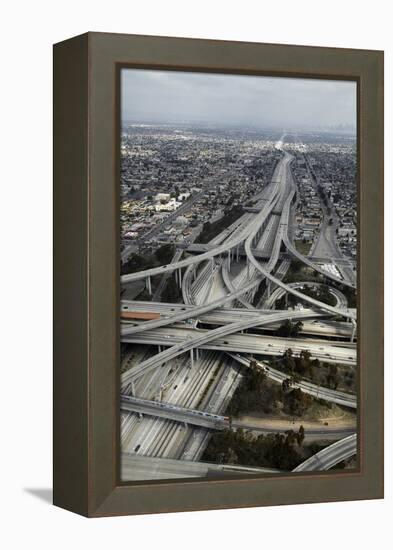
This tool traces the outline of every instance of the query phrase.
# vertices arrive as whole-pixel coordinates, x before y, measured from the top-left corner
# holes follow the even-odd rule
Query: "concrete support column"
[[[268,279],[267,284],[267,288],[268,298],[270,298],[271,290],[271,283],[270,279]]]
[[[353,319],[352,321],[352,329],[350,341],[353,342],[356,334],[357,325],[355,321]]]
[[[231,265],[231,254],[229,249],[228,252],[228,267],[230,271]]]
[[[134,397],[135,395],[135,386],[133,381],[131,381],[131,392]]]
[[[162,351],[162,349],[161,345],[158,345],[158,353],[161,353]]]
[[[149,295],[153,294],[152,293],[151,282],[151,278],[149,275],[147,278],[146,284]]]
[[[179,280],[178,284],[180,288],[182,284],[182,273],[181,268],[179,268],[178,273],[178,282]]]
[[[199,348],[197,348],[195,349],[196,355],[196,360],[199,361]]]
[[[286,291],[285,296],[285,307],[288,308],[288,294]]]

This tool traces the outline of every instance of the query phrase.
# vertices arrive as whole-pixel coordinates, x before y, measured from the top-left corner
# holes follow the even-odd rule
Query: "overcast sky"
[[[193,122],[236,125],[250,125],[291,129],[299,129],[305,127],[351,126],[355,130],[356,122],[356,84],[352,82],[273,77],[226,75],[132,69],[122,69],[121,103],[122,107],[122,121],[147,122],[153,123],[164,122]]]

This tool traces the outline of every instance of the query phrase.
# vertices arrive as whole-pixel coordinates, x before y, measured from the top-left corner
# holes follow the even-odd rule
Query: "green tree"
[[[283,393],[287,393],[289,390],[291,386],[291,379],[289,378],[287,378],[282,381],[282,389]]]
[[[304,440],[305,436],[305,431],[303,425],[301,425],[298,431],[297,438],[297,442],[299,446],[301,446]]]
[[[292,348],[288,348],[284,353],[283,358],[283,363],[285,368],[289,373],[293,374],[296,366],[295,360],[293,356]]]
[[[300,388],[296,388],[284,396],[284,410],[292,415],[298,416],[302,416],[306,412],[309,407],[311,403],[311,399],[309,395],[302,392]]]
[[[171,244],[165,244],[156,250],[155,255],[160,264],[164,265],[170,263],[174,253],[174,246]]]
[[[333,364],[329,365],[328,373],[326,379],[328,386],[333,389],[336,390],[338,386],[340,378],[339,377],[337,365]]]

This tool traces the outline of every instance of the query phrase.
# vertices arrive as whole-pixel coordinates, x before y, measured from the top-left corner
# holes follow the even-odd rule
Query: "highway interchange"
[[[150,290],[152,277],[162,278],[151,302],[123,300],[120,311],[138,311],[159,313],[159,319],[123,321],[121,327],[121,340],[124,345],[130,344],[122,365],[121,382],[121,426],[123,473],[130,479],[193,477],[217,470],[217,466],[206,466],[200,461],[211,432],[229,428],[225,411],[254,355],[266,357],[280,357],[290,347],[295,356],[308,349],[313,358],[325,362],[356,368],[356,310],[349,308],[345,295],[339,288],[357,288],[343,258],[336,265],[340,276],[325,268],[330,260],[315,255],[306,257],[299,253],[292,241],[291,220],[297,189],[291,171],[292,155],[282,149],[282,157],[277,165],[270,183],[256,196],[252,212],[247,212],[208,243],[201,253],[195,253],[195,245],[177,250],[171,264],[124,275],[120,279],[123,286],[135,281],[143,281]],[[297,467],[296,471],[328,469],[356,454],[356,428],[335,431],[322,425],[314,434],[339,439]],[[284,278],[291,265],[290,257],[322,276],[336,301],[334,307],[302,293],[304,283],[284,283]],[[294,386],[314,397],[356,410],[356,395],[318,386],[302,379]],[[163,303],[158,301],[164,284],[173,272],[184,303]],[[302,334],[295,338],[281,338],[269,333],[275,330],[286,320],[303,322]],[[301,301],[303,306],[297,309],[274,309],[276,301],[289,295]],[[270,380],[281,384],[286,375],[258,360]],[[266,287],[262,297],[255,303],[256,292],[263,281]],[[242,425],[233,420],[232,429]],[[141,457],[146,458],[146,465],[142,467]],[[336,257],[340,252],[332,245]],[[243,465],[251,473],[256,470]],[[148,463],[153,464],[150,476]]]

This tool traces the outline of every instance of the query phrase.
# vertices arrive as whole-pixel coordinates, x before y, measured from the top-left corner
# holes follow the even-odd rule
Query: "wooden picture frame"
[[[349,500],[383,498],[383,52],[373,51],[98,33],[88,33],[54,45],[54,428],[54,504],[89,517]],[[326,472],[264,476],[244,476],[122,483],[119,474],[119,209],[119,68],[125,66],[222,73],[356,80],[358,87],[358,235],[358,286],[360,290],[358,324],[358,351],[360,374],[360,396],[358,452],[360,466],[357,471]]]

